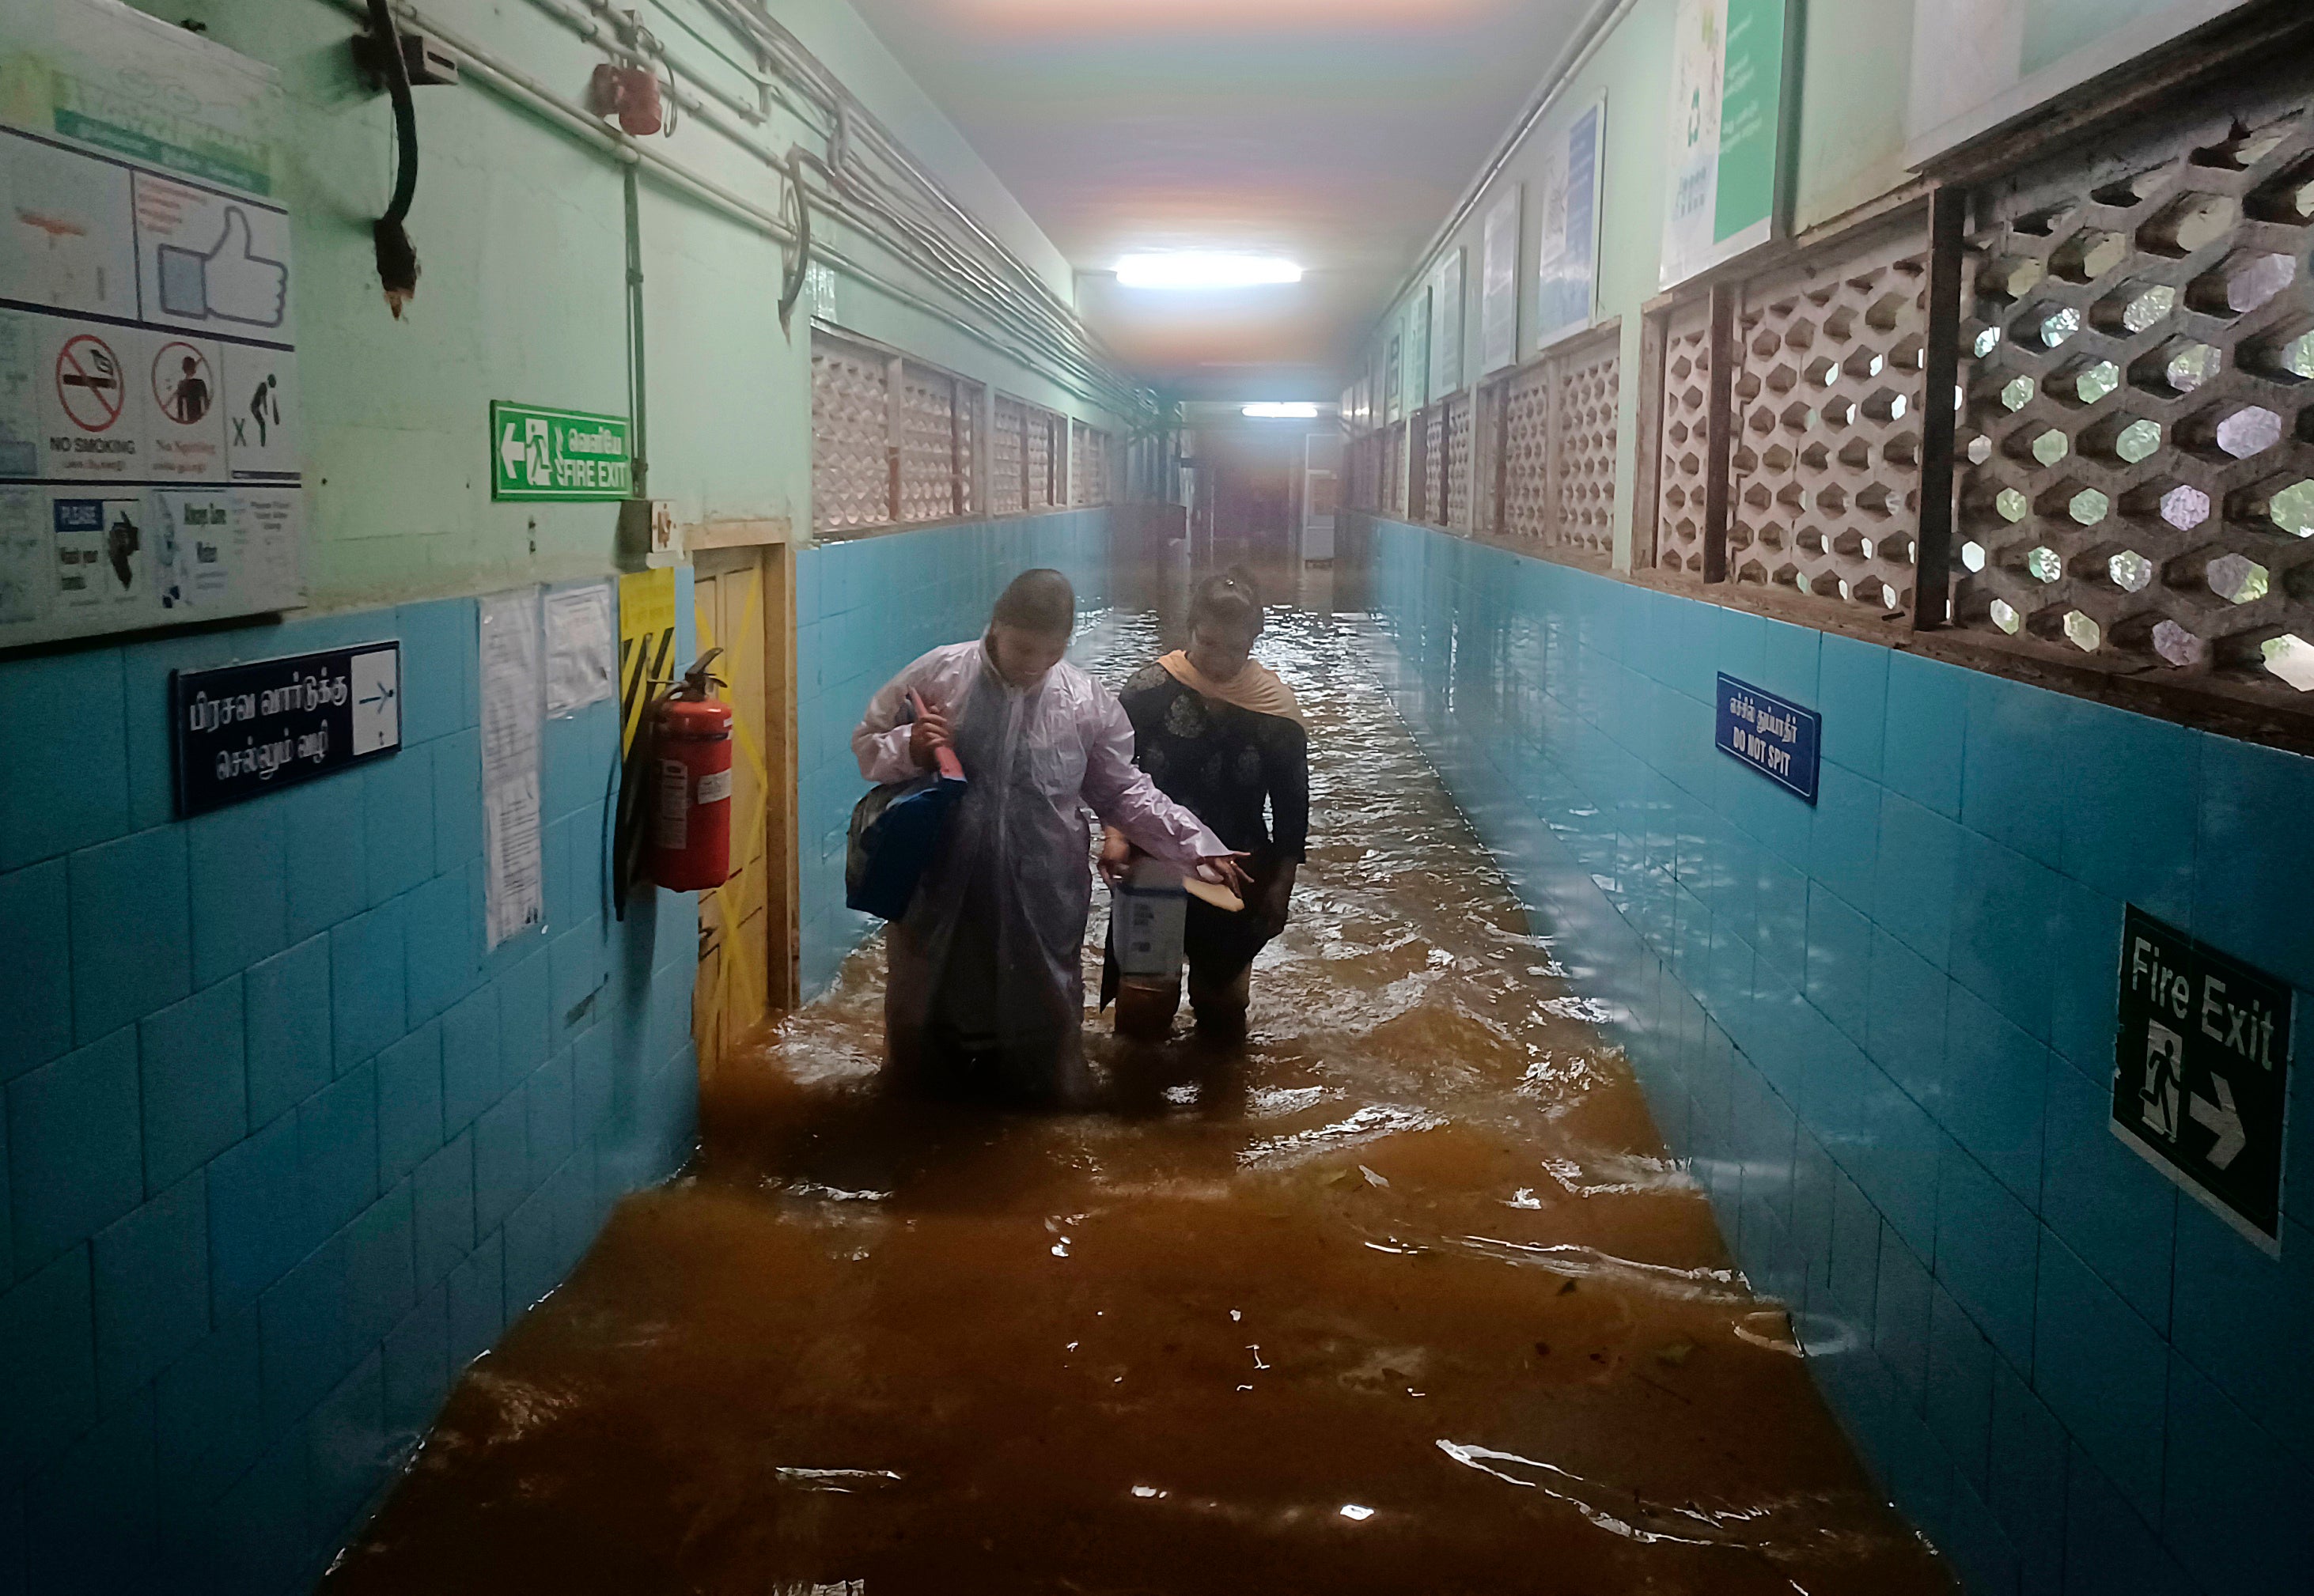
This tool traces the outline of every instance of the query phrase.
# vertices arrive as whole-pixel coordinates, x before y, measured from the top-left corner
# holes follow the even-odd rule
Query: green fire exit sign
[[[627,498],[631,489],[631,444],[629,420],[623,417],[494,401],[489,407],[493,499],[502,500],[606,500]]]

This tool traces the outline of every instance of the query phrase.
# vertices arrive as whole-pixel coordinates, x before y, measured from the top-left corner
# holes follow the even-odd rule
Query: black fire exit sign
[[[2269,1253],[2279,1254],[2292,992],[2288,983],[2253,969],[2131,906],[2126,912],[2121,958],[2117,1049],[2110,1124],[2116,1135]]]

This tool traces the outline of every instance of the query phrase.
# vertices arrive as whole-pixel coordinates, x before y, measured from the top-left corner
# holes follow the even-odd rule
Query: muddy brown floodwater
[[[331,1592],[886,1596],[972,1592],[1943,1593],[1943,1567],[1875,1495],[1811,1388],[1783,1316],[1734,1274],[1697,1184],[1665,1154],[1643,1098],[1378,690],[1346,625],[1300,613],[1274,625],[1260,651],[1300,692],[1313,730],[1316,830],[1288,931],[1256,968],[1253,1040],[1240,1052],[1175,1043],[1129,1053],[1099,1023],[1092,1050],[1111,1093],[1098,1113],[1036,1116],[909,1103],[879,1089],[880,961],[873,948],[705,1095],[702,1155],[681,1179],[625,1201],[575,1276],[467,1371],[408,1475],[323,1587]],[[1155,651],[1153,619],[1112,617],[1102,673],[1114,683]]]

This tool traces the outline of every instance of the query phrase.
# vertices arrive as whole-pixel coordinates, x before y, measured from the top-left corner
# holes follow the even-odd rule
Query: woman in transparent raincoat
[[[1039,1102],[1081,1102],[1088,1082],[1082,1054],[1082,947],[1091,904],[1091,812],[1152,856],[1223,881],[1241,882],[1233,853],[1189,811],[1164,797],[1133,763],[1133,729],[1115,695],[1063,658],[1073,625],[1073,592],[1059,571],[1033,569],[1016,578],[998,600],[984,639],[932,649],[876,692],[852,739],[863,779],[880,784],[922,775],[942,744],[955,748],[967,780],[905,916],[890,927],[886,1006],[888,1063],[899,1082]]]

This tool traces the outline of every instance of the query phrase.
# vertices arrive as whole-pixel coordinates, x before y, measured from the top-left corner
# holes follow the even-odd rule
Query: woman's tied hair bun
[[[1266,613],[1250,574],[1239,567],[1206,578],[1197,587],[1190,607],[1189,622],[1192,630],[1207,624],[1234,629],[1250,628],[1257,636],[1263,628]]]

